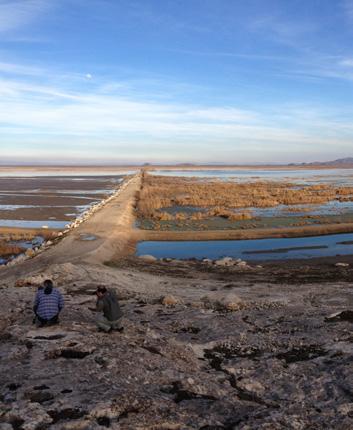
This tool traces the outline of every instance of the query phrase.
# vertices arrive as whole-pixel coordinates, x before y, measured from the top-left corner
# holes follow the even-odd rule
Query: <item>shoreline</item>
[[[131,230],[131,235],[133,240],[152,240],[165,241],[174,240],[172,241],[185,240],[189,241],[196,240],[237,240],[256,239],[279,238],[296,238],[314,236],[323,236],[333,234],[353,233],[353,223],[341,223],[339,224],[332,224],[308,226],[284,228],[263,229],[223,230],[190,230],[164,231],[150,230],[135,228]],[[32,234],[39,235],[46,232],[57,233],[64,230],[59,229],[45,228],[6,227],[0,226],[0,235],[16,233],[21,234]],[[84,211],[77,219],[86,214]],[[67,224],[75,223],[74,220]]]
[[[315,236],[324,236],[334,234],[353,233],[353,223],[343,223],[341,224],[335,224],[295,227],[287,228],[265,229],[224,230],[192,231],[167,231],[145,230],[140,230],[136,229],[132,231],[132,238],[136,241],[194,241],[227,240],[244,240],[278,238],[295,238]]]
[[[182,242],[191,241],[210,241],[257,240],[275,238],[295,238],[323,236],[328,236],[336,234],[344,234],[353,233],[353,223],[345,224],[336,224],[336,225],[295,227],[288,229],[271,229],[245,230],[237,231],[233,230],[185,231],[162,231],[142,230],[130,227],[123,229],[124,233],[126,248],[127,251],[120,253],[125,256],[135,256],[136,247],[138,242],[149,241],[178,241]],[[57,237],[61,230],[51,229],[29,229],[17,227],[13,228],[7,227],[0,227],[0,235],[15,235],[20,240],[29,236],[34,236]],[[324,261],[332,257],[314,257],[313,260]],[[284,258],[279,261],[287,261],[293,260]],[[75,234],[71,229],[69,235]],[[265,260],[268,264],[273,260]],[[352,254],[349,254],[344,256],[347,258]],[[85,221],[81,225],[85,227]],[[313,259],[305,259],[305,261]]]
[[[248,164],[236,165],[232,164],[228,165],[209,165],[205,164],[195,165],[151,165],[147,166],[137,165],[126,165],[122,166],[116,165],[84,165],[80,166],[48,165],[27,165],[23,166],[15,165],[0,165],[0,174],[2,174],[13,171],[17,172],[41,172],[46,171],[54,173],[61,172],[81,172],[100,171],[105,172],[120,171],[124,172],[133,170],[137,173],[144,171],[169,170],[174,171],[221,170],[246,170],[250,169],[257,170],[281,170],[285,171],[300,170],[334,170],[339,169],[348,170],[353,169],[353,164],[307,165],[290,165],[282,164],[276,165],[266,164],[256,165]]]

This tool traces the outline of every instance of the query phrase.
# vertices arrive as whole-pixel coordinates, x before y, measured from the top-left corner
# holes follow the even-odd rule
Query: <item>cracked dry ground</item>
[[[35,287],[16,288],[6,283],[1,287],[2,305],[2,324],[0,354],[1,375],[0,380],[0,429],[104,429],[229,429],[353,429],[353,349],[352,314],[348,312],[342,317],[329,322],[325,318],[332,313],[348,309],[352,304],[352,286],[346,281],[305,284],[300,283],[260,282],[266,276],[251,274],[252,283],[246,282],[246,274],[236,272],[216,274],[202,273],[193,266],[182,265],[175,269],[179,276],[169,276],[172,271],[162,265],[144,270],[138,264],[133,268],[94,268],[63,265],[49,270],[45,276],[52,276],[65,294],[67,304],[60,327],[36,329],[31,325],[31,303]],[[125,314],[124,333],[101,334],[96,332],[93,321],[94,315],[87,309],[95,302],[92,293],[97,284],[108,281],[118,291]],[[238,310],[230,312],[221,306],[225,298],[234,299],[235,295],[241,300]],[[174,295],[178,304],[166,306],[160,302],[164,294]]]

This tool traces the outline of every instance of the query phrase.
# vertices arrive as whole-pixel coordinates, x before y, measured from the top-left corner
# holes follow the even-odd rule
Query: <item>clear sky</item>
[[[12,161],[73,163],[186,162],[229,162],[233,163],[322,161],[353,155],[353,0],[0,0],[0,164]]]

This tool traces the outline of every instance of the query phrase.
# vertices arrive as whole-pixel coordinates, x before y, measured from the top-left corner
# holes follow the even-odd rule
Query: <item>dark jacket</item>
[[[115,292],[111,290],[108,290],[101,299],[97,299],[97,311],[102,311],[105,318],[106,318],[110,321],[115,321],[121,318],[123,314],[121,309]]]

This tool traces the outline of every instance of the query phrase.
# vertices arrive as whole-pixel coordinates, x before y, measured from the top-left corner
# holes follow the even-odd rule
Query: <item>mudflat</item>
[[[0,220],[72,220],[81,212],[91,205],[105,198],[116,189],[123,176],[106,176],[102,177],[92,176],[62,176],[50,177],[46,176],[14,177],[0,177]],[[15,175],[14,170],[11,175]]]

